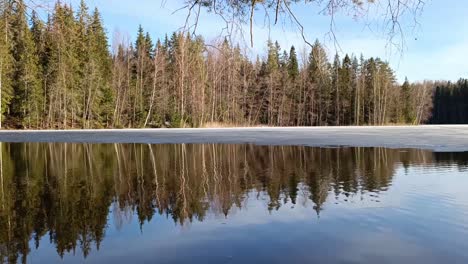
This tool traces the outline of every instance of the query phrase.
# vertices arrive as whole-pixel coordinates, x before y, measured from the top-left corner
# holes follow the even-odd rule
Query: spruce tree
[[[331,83],[330,68],[326,52],[321,43],[317,39],[313,45],[312,49],[309,56],[309,62],[307,70],[307,81],[309,86],[313,89],[316,94],[316,102],[314,111],[317,115],[311,125],[326,125],[330,124],[330,117],[332,105],[332,92],[333,94]]]
[[[279,67],[279,46],[278,42],[273,43],[270,41],[268,41],[268,48],[267,67],[269,72],[272,73],[278,69]]]
[[[333,91],[334,111],[333,116],[335,121],[333,125],[340,125],[341,123],[340,116],[341,118],[341,102],[340,93],[341,95],[340,86],[340,82],[339,78],[341,69],[341,65],[339,56],[340,55],[336,54],[335,55],[332,68],[332,83]]]
[[[12,78],[13,66],[13,58],[11,53],[12,49],[12,32],[11,28],[12,10],[12,6],[10,1],[1,1],[0,4],[0,128],[2,128],[4,118],[4,114],[8,112],[10,102],[13,96]]]
[[[48,53],[48,73],[49,78],[47,88],[48,106],[48,120],[49,126],[54,126],[62,128],[75,127],[81,124],[81,115],[84,103],[83,96],[80,84],[80,55],[77,47],[79,43],[78,30],[78,24],[75,18],[73,10],[70,6],[64,5],[57,3],[49,23],[46,40],[50,49]]]
[[[154,47],[153,42],[149,33],[150,32],[146,32],[145,37],[145,47],[147,56],[151,59],[155,58],[154,57]]]
[[[374,125],[374,116],[375,92],[377,69],[376,62],[374,58],[367,59],[364,64],[365,66],[365,84],[364,91],[365,89],[364,96],[364,122],[368,125]]]
[[[97,87],[96,101],[97,103],[93,112],[96,113],[96,119],[100,118],[98,121],[100,125],[107,126],[112,122],[111,118],[114,101],[114,95],[110,86],[111,72],[111,57],[109,53],[108,41],[101,19],[98,9],[96,8],[93,13],[91,20],[89,32],[92,40],[91,49],[93,64],[96,65],[97,77],[94,81]]]
[[[339,77],[338,84],[339,88],[340,108],[341,110],[340,115],[341,124],[346,125],[352,124],[352,94],[353,96],[352,89],[352,63],[350,58],[347,53],[343,59],[342,66],[339,72]]]
[[[351,120],[350,122],[354,125],[359,125],[359,115],[360,101],[359,94],[360,96],[359,81],[359,63],[357,57],[353,55],[352,58],[352,78],[351,76],[352,82],[351,86],[352,108],[352,113]]]
[[[31,14],[31,31],[34,44],[35,42],[36,52],[37,57],[38,55],[39,63],[39,68],[42,68],[44,56],[45,56],[45,27],[44,23],[39,17],[37,13],[33,10]]]
[[[116,47],[116,54],[110,54],[107,36],[98,9],[90,14],[85,0],[81,1],[76,14],[69,5],[58,2],[44,24],[35,12],[31,12],[31,29],[28,24],[23,0],[0,2],[0,116],[8,115],[9,126],[57,128],[80,127],[93,128],[113,126],[137,127],[159,125],[169,121],[174,126],[199,126],[209,121],[255,124],[262,123],[273,125],[317,125],[382,124],[389,122],[419,123],[427,120],[431,102],[430,94],[424,85],[410,85],[407,81],[399,88],[395,83],[394,74],[388,63],[376,58],[358,60],[347,55],[341,61],[337,54],[331,64],[322,45],[316,41],[304,66],[299,66],[295,46],[282,52],[277,42],[268,41],[266,58],[253,61],[226,40],[213,48],[200,37],[174,32],[171,37],[156,41],[156,48],[149,34],[139,27],[136,41],[131,44],[121,43]],[[461,122],[465,120],[458,116],[465,111],[463,82],[443,90],[436,90],[438,120],[446,122]],[[448,109],[442,101],[455,101]]]
[[[33,37],[26,18],[26,7],[23,1],[19,0],[15,4],[12,23],[13,37],[13,56],[14,60],[13,77],[13,84],[14,96],[11,105],[12,117],[16,117],[23,127],[37,127],[40,123],[42,115],[41,111],[42,101],[42,97],[41,84],[39,79],[40,73],[38,66],[39,62]]]
[[[138,29],[137,38],[135,42],[134,56],[133,60],[133,74],[132,79],[134,84],[134,88],[132,96],[134,102],[133,111],[133,118],[134,126],[139,127],[142,123],[145,116],[145,99],[146,75],[148,66],[148,62],[150,53],[146,36],[142,26],[140,25]]]
[[[76,89],[78,92],[80,98],[76,116],[81,120],[79,122],[81,127],[88,128],[91,121],[92,113],[95,109],[91,106],[95,92],[93,88],[95,87],[94,77],[95,75],[95,65],[93,61],[92,46],[94,43],[89,30],[90,28],[90,20],[91,20],[87,6],[84,0],[81,0],[79,8],[76,17],[76,35],[75,52],[78,54],[76,67],[77,83]]]
[[[404,123],[411,124],[413,121],[413,119],[411,111],[411,88],[407,77],[405,80],[402,86],[401,87],[401,102],[403,105],[402,109],[403,121]]]
[[[46,28],[45,24],[39,17],[35,11],[32,11],[31,20],[31,30],[36,49],[36,55],[38,58],[38,64],[40,84],[40,88],[42,95],[42,100],[41,111],[43,116],[42,119],[44,122],[44,116],[46,109],[46,88],[47,80],[48,48],[46,40],[47,35]],[[44,123],[42,122],[41,126],[44,126]]]
[[[290,78],[294,80],[298,77],[299,73],[299,68],[297,56],[296,51],[294,46],[291,46],[290,53],[289,53],[288,72]]]
[[[280,73],[279,75],[280,63],[280,48],[278,42],[272,43],[270,40],[268,43],[268,55],[267,59],[266,66],[267,73],[265,81],[267,85],[267,91],[268,96],[266,101],[268,106],[267,118],[266,122],[270,125],[274,125],[275,120],[277,120],[278,106],[278,89],[280,85],[279,81]]]
[[[282,56],[281,54],[280,63],[280,68],[286,70],[286,71],[288,74],[289,77],[289,55],[287,51],[285,50],[284,49]]]

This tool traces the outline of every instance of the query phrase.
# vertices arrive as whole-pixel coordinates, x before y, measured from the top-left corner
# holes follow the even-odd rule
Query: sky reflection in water
[[[277,146],[228,145],[186,145],[1,143],[0,254],[5,262],[47,263],[64,261],[72,263],[140,263],[309,263],[466,263],[468,259],[468,194],[465,189],[468,184],[468,153],[434,153],[429,151],[374,148],[321,148]]]

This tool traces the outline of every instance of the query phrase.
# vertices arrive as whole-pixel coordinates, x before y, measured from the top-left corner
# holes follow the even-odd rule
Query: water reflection
[[[328,199],[346,203],[350,196],[358,196],[362,200],[378,203],[380,194],[390,189],[396,168],[437,164],[443,164],[465,170],[468,159],[468,153],[433,153],[429,151],[374,148],[320,148],[276,146],[230,145],[184,145],[100,144],[1,143],[0,160],[0,258],[7,262],[27,262],[27,256],[34,247],[39,247],[42,238],[48,237],[60,256],[78,249],[85,257],[100,248],[110,220],[119,229],[124,226],[129,215],[136,215],[141,228],[158,214],[172,219],[177,225],[183,226],[194,221],[202,221],[209,215],[220,215],[228,218],[233,209],[243,210],[245,201],[253,198],[265,203],[267,210],[276,211],[286,204],[295,204],[299,201],[312,201],[314,214],[320,215]]]

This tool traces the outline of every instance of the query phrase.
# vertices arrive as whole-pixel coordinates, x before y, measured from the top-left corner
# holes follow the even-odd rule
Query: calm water
[[[325,148],[237,145],[61,144],[32,143],[17,144],[0,143],[0,255],[4,262],[53,263],[57,262],[80,263],[373,263],[468,263],[468,153],[434,153],[429,151],[374,148]]]

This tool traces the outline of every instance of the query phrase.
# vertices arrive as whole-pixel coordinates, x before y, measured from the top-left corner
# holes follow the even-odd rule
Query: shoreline
[[[52,142],[75,143],[131,143],[154,144],[209,143],[237,144],[276,145],[294,145],[316,147],[376,147],[399,148],[414,148],[445,152],[455,151],[457,152],[468,151],[468,125],[425,125],[421,126],[359,126],[337,127],[248,127],[214,128],[125,129],[84,129],[62,130],[0,130],[0,142]]]

